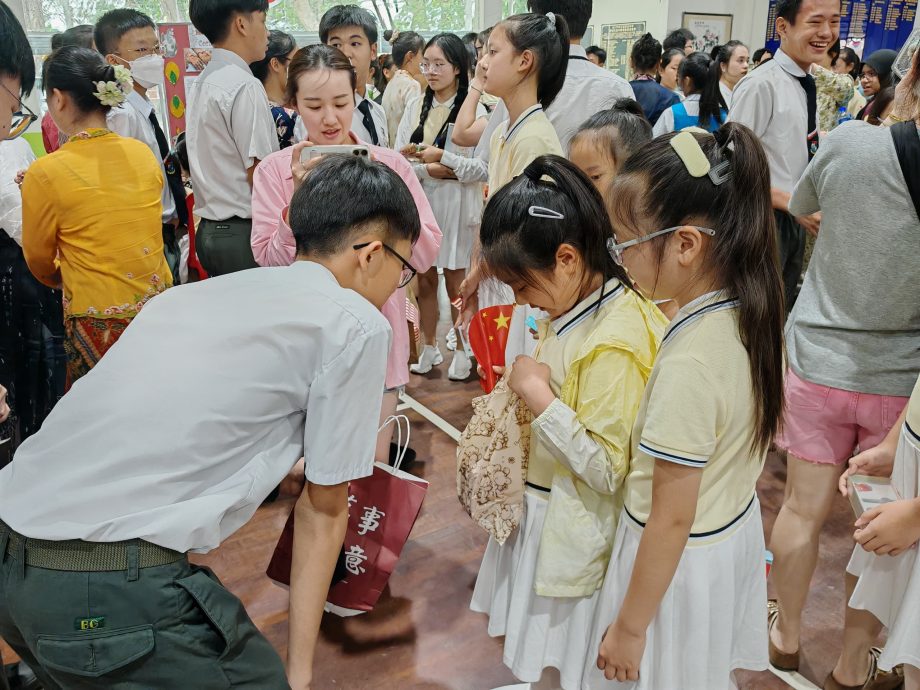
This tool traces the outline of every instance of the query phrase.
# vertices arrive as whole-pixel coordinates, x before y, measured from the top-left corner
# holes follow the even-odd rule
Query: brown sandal
[[[800,656],[798,651],[791,653],[786,653],[779,650],[774,644],[769,636],[778,618],[779,612],[778,603],[774,598],[768,601],[768,630],[769,652],[769,660],[771,665],[778,670],[790,672],[798,672],[800,663]]]
[[[880,669],[878,663],[882,650],[878,648],[871,648],[870,653],[869,673],[865,683],[853,686],[846,686],[838,682],[833,675],[833,671],[828,675],[823,686],[823,690],[898,690],[903,687],[904,682],[903,671],[903,665],[895,666],[890,673]]]

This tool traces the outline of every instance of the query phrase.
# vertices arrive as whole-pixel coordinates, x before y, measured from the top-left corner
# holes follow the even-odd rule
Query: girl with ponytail
[[[721,64],[700,51],[687,56],[678,69],[679,84],[686,99],[666,109],[654,127],[653,133],[656,137],[670,132],[679,131],[691,127],[698,127],[713,133],[727,120],[728,108],[720,89]]]
[[[171,273],[164,256],[161,197],[164,183],[161,164],[143,141],[119,136],[107,128],[106,116],[110,109],[123,103],[134,86],[128,69],[107,64],[96,50],[67,45],[52,53],[43,65],[43,83],[49,112],[59,130],[69,138],[57,151],[31,164],[22,186],[23,208],[23,251],[31,272],[44,284],[62,290],[68,387],[90,370],[118,339],[132,319],[150,299],[172,285]]]
[[[755,488],[783,409],[783,289],[779,273],[768,167],[764,150],[751,130],[731,122],[712,134],[685,132],[659,137],[627,161],[606,197],[616,239],[609,246],[614,260],[625,267],[641,292],[652,299],[673,299],[682,308],[665,333],[632,434],[630,472],[625,484],[625,505],[602,593],[593,638],[595,667],[586,674],[583,688],[610,690],[614,679],[636,690],[685,687],[720,689],[732,688],[731,673],[737,668],[760,670],[768,668],[763,528]]]
[[[473,150],[446,152],[450,132],[468,92],[470,66],[469,53],[461,39],[454,34],[444,33],[433,37],[425,47],[421,67],[428,81],[428,86],[423,96],[409,103],[402,118],[396,138],[396,148],[415,163],[414,168],[428,198],[443,235],[436,265],[420,275],[418,296],[423,346],[418,362],[409,367],[414,374],[425,374],[444,361],[437,343],[436,329],[439,317],[438,298],[438,268],[443,270],[448,294],[454,300],[460,293],[460,287],[469,265],[482,211],[481,179],[466,162]],[[464,380],[470,376],[471,363],[462,348],[456,348],[448,374],[450,380]],[[485,118],[488,114],[480,104],[476,118]]]
[[[507,383],[533,414],[522,522],[503,545],[491,538],[484,557],[472,600],[472,609],[489,615],[489,635],[505,636],[504,662],[521,681],[534,683],[533,688],[581,690],[591,626],[603,578],[609,562],[623,497],[622,484],[629,471],[629,437],[666,322],[657,308],[632,289],[626,272],[613,261],[605,247],[613,235],[600,193],[577,167],[559,156],[539,156],[520,175],[494,195],[485,209],[480,236],[485,270],[512,287],[517,303],[545,310],[548,318],[538,323],[539,341],[534,358],[520,355],[509,369]]]

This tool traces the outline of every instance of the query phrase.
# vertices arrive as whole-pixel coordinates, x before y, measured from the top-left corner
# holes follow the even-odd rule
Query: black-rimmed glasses
[[[417,275],[418,271],[403,257],[397,252],[385,243],[381,243],[384,249],[400,261],[403,267],[401,278],[397,288],[402,288],[409,284],[413,278]],[[370,242],[354,245],[353,248],[355,251],[365,248],[371,244]]]
[[[5,86],[0,84],[5,91],[19,103],[19,109],[13,113],[9,132],[5,138],[11,140],[16,138],[26,131],[31,124],[39,119],[37,115],[22,102],[21,98],[14,94]]]

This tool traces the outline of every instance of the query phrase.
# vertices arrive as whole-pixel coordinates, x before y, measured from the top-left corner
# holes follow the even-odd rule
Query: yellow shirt
[[[557,133],[543,111],[542,107],[538,104],[524,111],[512,126],[508,121],[494,132],[490,141],[490,154],[488,188],[489,197],[493,196],[498,190],[524,171],[527,166],[539,156],[551,154],[564,156]]]
[[[655,306],[613,279],[600,289],[558,320],[540,324],[542,342],[538,359],[548,364],[552,370],[551,387],[558,397],[532,424],[531,456],[528,465],[528,482],[550,489],[537,564],[535,591],[542,596],[587,596],[601,586],[608,565],[622,505],[622,485],[628,473],[631,430],[667,320]]]
[[[756,483],[763,469],[767,451],[752,452],[756,431],[755,397],[750,374],[749,358],[740,336],[737,320],[737,302],[721,291],[705,295],[682,308],[665,335],[633,430],[631,467],[625,489],[626,510],[639,522],[647,522],[651,510],[653,469],[658,459],[698,468],[703,472],[696,515],[691,534],[700,535],[717,531],[727,526],[746,509],[754,496]]]
[[[148,299],[171,285],[171,275],[163,253],[161,196],[163,185],[161,167],[148,147],[140,141],[107,133],[85,139],[74,139],[52,154],[39,159],[29,168],[22,186],[23,212],[23,251],[30,270],[41,282],[54,287],[63,285],[65,316],[133,317]]]

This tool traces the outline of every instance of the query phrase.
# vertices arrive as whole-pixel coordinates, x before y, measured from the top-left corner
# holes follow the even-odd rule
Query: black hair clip
[[[729,161],[723,161],[709,170],[708,175],[715,186],[719,186],[732,177],[733,172]]]

